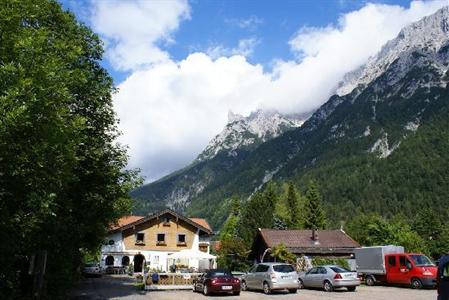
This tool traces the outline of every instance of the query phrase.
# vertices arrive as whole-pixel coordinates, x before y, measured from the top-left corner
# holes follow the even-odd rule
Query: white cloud
[[[255,48],[260,42],[257,38],[251,37],[253,38],[242,39],[238,41],[237,47],[233,48],[228,48],[222,45],[212,46],[205,50],[207,55],[214,59],[221,57],[226,57],[234,55],[239,55],[247,57],[251,57],[254,52]]]
[[[106,46],[106,57],[115,69],[125,71],[132,70],[156,63],[168,62],[169,58],[169,54],[158,46],[158,43],[168,43],[172,42],[171,33],[177,29],[182,20],[190,18],[190,8],[186,0],[166,1],[147,1],[143,0],[131,1],[109,0],[107,1],[94,1],[91,19],[93,27],[101,36],[105,42]]]
[[[235,26],[236,26],[242,29],[246,29],[251,31],[257,29],[264,22],[263,19],[253,15],[248,18],[244,19],[227,19],[226,18],[225,23]]]
[[[147,65],[145,52],[136,64],[146,66],[135,71],[119,87],[119,91],[113,100],[121,122],[120,126],[124,134],[122,141],[130,146],[131,167],[141,167],[148,180],[153,180],[189,163],[223,127],[229,110],[245,115],[258,108],[273,108],[283,112],[306,112],[316,108],[327,100],[344,74],[364,63],[370,55],[375,54],[385,42],[395,37],[403,26],[433,12],[446,1],[414,1],[409,8],[376,4],[369,4],[358,10],[341,16],[337,25],[330,25],[320,28],[301,28],[289,42],[298,59],[294,61],[277,60],[271,73],[264,72],[263,67],[249,63],[245,58],[255,46],[256,42],[242,42],[239,52],[224,48],[208,53],[193,53],[180,62],[170,60],[167,53],[156,46],[154,42],[149,44],[164,57]],[[152,32],[153,41],[166,39],[190,10],[186,8],[172,18],[171,24],[162,27],[169,30],[158,30],[156,35],[152,29],[136,25],[142,33],[135,34],[138,40]],[[135,42],[131,37],[121,38],[123,32],[130,32],[135,24],[126,24],[129,29],[101,30],[102,34],[116,42],[115,49],[123,49],[126,57]],[[104,11],[105,19],[109,19],[108,11]],[[135,64],[126,62],[127,67]],[[134,54],[127,59],[134,60]],[[116,59],[121,59],[120,51]],[[133,21],[139,23],[139,17]]]

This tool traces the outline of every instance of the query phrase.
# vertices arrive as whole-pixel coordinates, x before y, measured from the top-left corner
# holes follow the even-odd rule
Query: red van
[[[368,247],[360,249],[366,250],[358,254],[356,251],[356,262],[358,266],[358,272],[364,276],[366,284],[371,286],[377,283],[392,284],[407,285],[416,289],[424,287],[436,287],[437,268],[433,262],[425,255],[418,253],[389,253],[383,249],[379,252],[377,248],[382,247]],[[360,265],[364,268],[359,268]],[[376,260],[376,253],[378,257]]]

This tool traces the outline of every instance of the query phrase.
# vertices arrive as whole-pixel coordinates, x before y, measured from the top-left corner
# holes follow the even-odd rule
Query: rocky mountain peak
[[[264,110],[260,109],[251,113],[248,117],[244,117],[231,111],[228,112],[228,122],[222,132],[213,138],[202,153],[198,156],[197,161],[202,161],[213,158],[220,152],[225,151],[232,156],[236,155],[236,150],[256,146],[270,139],[278,136],[288,130],[301,126],[305,119],[303,116],[289,115],[283,115],[276,111],[272,110]]]
[[[351,93],[357,86],[365,86],[380,75],[395,61],[405,52],[422,51],[437,51],[449,42],[449,5],[442,8],[433,14],[422,19],[407,26],[402,29],[396,38],[386,43],[378,54],[370,58],[367,63],[358,69],[345,75],[336,92],[337,95],[341,96]]]

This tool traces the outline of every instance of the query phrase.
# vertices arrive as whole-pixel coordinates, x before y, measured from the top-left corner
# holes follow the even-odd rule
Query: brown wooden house
[[[282,243],[289,251],[298,256],[304,255],[310,257],[322,256],[331,257],[338,257],[347,258],[353,256],[355,249],[361,246],[342,230],[287,230],[265,229],[259,229],[254,240],[251,251],[251,258],[259,263],[264,257],[264,261],[270,260],[269,254],[271,248]]]

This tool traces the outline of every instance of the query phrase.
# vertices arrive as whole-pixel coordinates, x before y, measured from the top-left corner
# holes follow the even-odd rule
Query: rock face
[[[231,156],[237,155],[237,150],[245,148],[253,148],[270,139],[274,138],[287,131],[303,125],[304,119],[299,116],[285,116],[273,111],[258,110],[246,118],[240,115],[229,112],[228,117],[228,123],[220,134],[213,138],[202,153],[198,157],[195,161],[203,161],[211,159],[221,152],[225,152]]]
[[[336,92],[340,96],[348,94],[356,88],[363,88],[386,71],[388,67],[400,57],[407,53],[413,53],[414,51],[437,52],[447,43],[449,32],[449,6],[441,9],[434,14],[430,16],[425,17],[421,20],[410,25],[402,29],[397,37],[386,44],[376,56],[370,58],[367,64],[357,70],[346,75]],[[401,70],[406,70],[416,61],[412,59],[401,59]],[[394,84],[398,78],[391,78],[390,84]],[[400,77],[401,73],[396,77]]]
[[[377,55],[369,60],[365,66],[347,75],[335,94],[299,127],[299,122],[273,113],[258,112],[246,118],[230,113],[230,123],[208,146],[193,164],[158,181],[134,191],[136,212],[144,213],[165,205],[197,215],[207,217],[213,226],[219,226],[227,215],[230,196],[240,195],[244,200],[270,180],[281,182],[292,179],[301,187],[313,178],[320,186],[330,217],[336,221],[347,218],[358,209],[383,213],[401,213],[412,216],[416,207],[424,204],[430,207],[443,207],[449,192],[449,86],[449,25],[449,9],[445,7],[434,14],[404,28],[396,38],[387,43]]]

